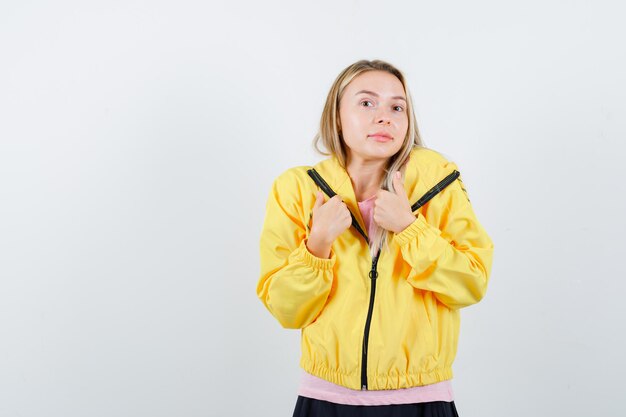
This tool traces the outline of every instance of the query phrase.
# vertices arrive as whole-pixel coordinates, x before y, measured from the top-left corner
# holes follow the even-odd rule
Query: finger
[[[397,195],[406,195],[406,191],[404,187],[404,181],[403,179],[400,171],[396,171],[396,174],[394,174],[393,182],[394,190],[395,191]]]
[[[336,194],[330,199],[336,202],[337,203],[342,203],[343,201],[342,197],[338,194]]]
[[[324,203],[324,196],[322,192],[320,191],[318,191],[316,195],[316,200],[314,206],[314,208],[317,208],[323,205]]]

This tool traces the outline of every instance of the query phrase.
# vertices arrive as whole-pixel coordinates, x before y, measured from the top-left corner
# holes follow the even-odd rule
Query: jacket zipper
[[[378,274],[377,269],[377,265],[380,255],[380,249],[373,259],[369,276],[371,284],[370,298],[367,316],[364,331],[362,350],[361,385],[361,390],[368,390],[367,375],[367,361],[369,334],[375,298],[376,285]],[[460,176],[459,172],[454,170],[422,196],[418,201],[411,206],[412,211],[416,211]],[[314,168],[307,170],[309,175],[320,188],[331,198],[336,194],[332,189]],[[369,238],[360,226],[353,214],[349,209],[352,219],[352,226],[362,235],[369,246]]]
[[[376,285],[378,274],[377,269],[377,265],[380,254],[380,249],[376,256],[372,260],[372,266],[369,275],[371,286],[370,299],[367,317],[365,325],[362,349],[361,390],[368,390],[367,377],[367,359],[368,347],[369,333],[375,298]]]
[[[377,265],[380,254],[380,250],[372,260],[372,265],[369,274],[371,285],[370,297],[367,317],[364,330],[364,334],[362,348],[362,356],[361,379],[362,390],[367,390],[367,357],[369,334],[375,298],[376,280],[378,276]],[[320,188],[331,198],[336,194],[320,175],[313,168],[307,172]],[[367,235],[360,226],[352,212],[348,210],[352,217],[352,224],[358,232],[362,235],[369,246],[369,239]]]

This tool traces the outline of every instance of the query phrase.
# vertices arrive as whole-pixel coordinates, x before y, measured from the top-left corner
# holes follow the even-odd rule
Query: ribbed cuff
[[[320,269],[324,270],[328,269],[332,269],[335,263],[336,259],[335,254],[331,247],[330,254],[330,258],[321,258],[314,255],[309,251],[306,245],[308,239],[306,238],[302,240],[302,241],[298,249],[297,255],[297,259],[301,260],[306,264],[315,269]]]
[[[425,217],[420,213],[418,212],[416,220],[403,230],[399,233],[394,235],[393,240],[401,247],[407,244],[414,239],[420,235],[428,234],[429,233],[433,233],[437,236],[441,235],[441,230],[430,226],[426,221]]]

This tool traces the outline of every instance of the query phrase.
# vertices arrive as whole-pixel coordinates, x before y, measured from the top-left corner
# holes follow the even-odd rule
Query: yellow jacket
[[[452,365],[457,349],[461,308],[479,302],[485,294],[491,269],[494,244],[477,219],[455,164],[433,150],[417,147],[412,150],[404,176],[405,188],[417,219],[400,233],[391,233],[390,252],[383,250],[373,260],[363,231],[367,230],[358,207],[350,177],[333,155],[312,167],[332,190],[317,185],[310,167],[300,166],[287,169],[275,179],[266,206],[266,213],[260,239],[261,272],[256,291],[261,301],[284,328],[301,328],[301,367],[311,374],[348,388],[376,390],[405,388],[435,383],[452,378]],[[316,193],[320,188],[327,194],[334,192],[340,195],[353,215],[353,226],[343,232],[332,245],[329,259],[319,258],[310,253],[306,247]]]

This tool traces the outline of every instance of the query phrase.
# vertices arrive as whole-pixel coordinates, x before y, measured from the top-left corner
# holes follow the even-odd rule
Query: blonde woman
[[[476,217],[455,163],[423,146],[416,123],[412,102],[403,73],[387,62],[361,60],[345,68],[335,80],[328,95],[314,143],[318,152],[330,157],[311,167],[299,166],[287,169],[274,180],[269,196],[260,241],[261,272],[256,291],[261,301],[284,328],[301,329],[301,382],[293,416],[457,416],[451,383],[459,333],[460,309],[478,302],[485,296],[491,268],[494,244]],[[319,150],[320,141],[327,151]]]

